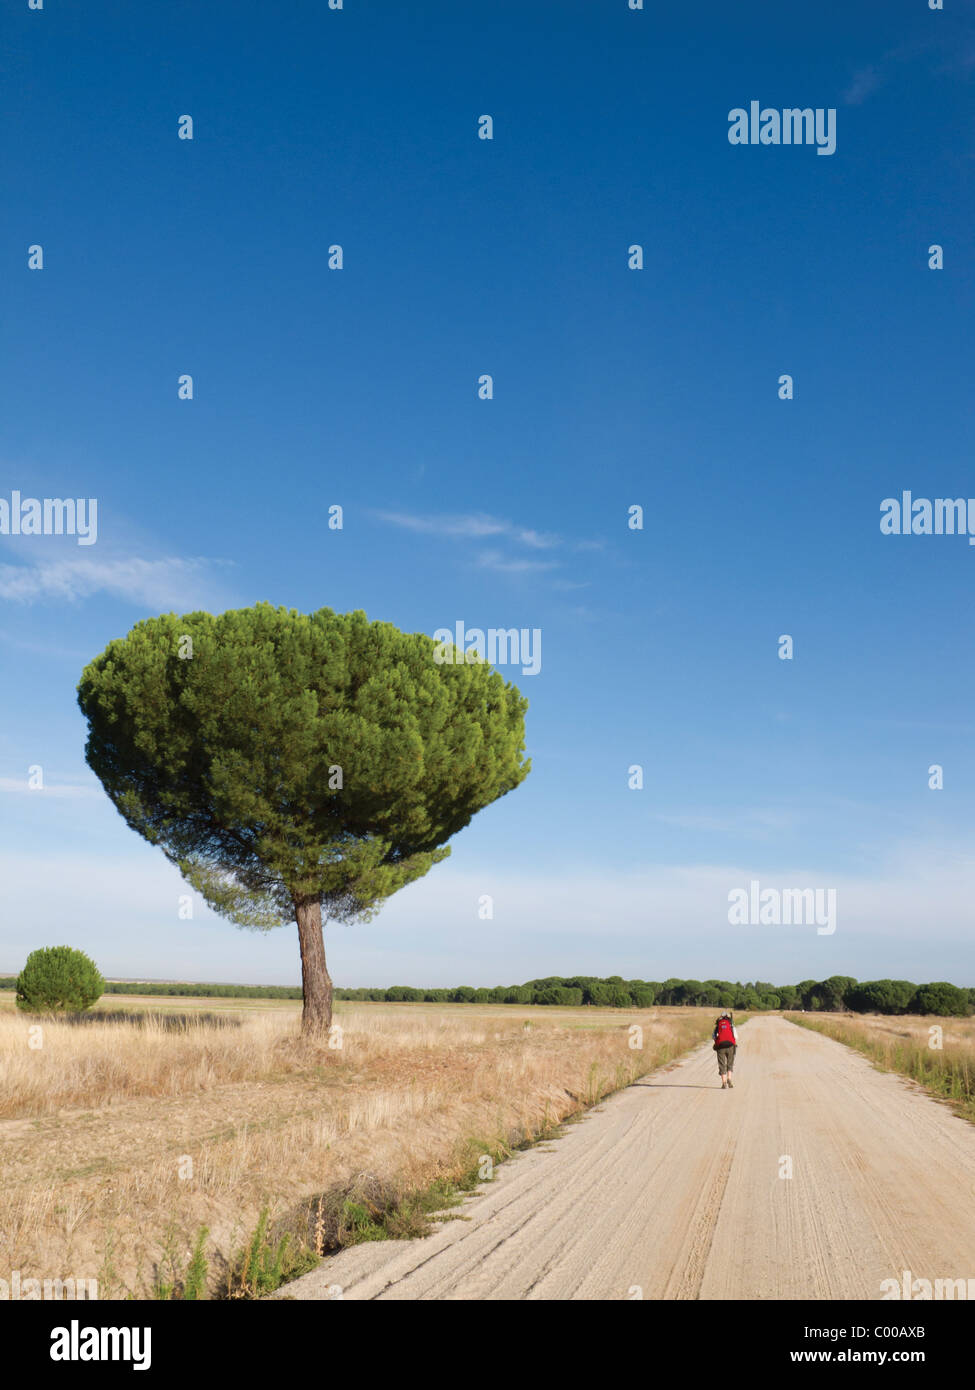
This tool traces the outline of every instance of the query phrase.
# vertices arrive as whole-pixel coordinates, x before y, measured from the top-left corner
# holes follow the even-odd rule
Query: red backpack
[[[729,1017],[723,1017],[718,1020],[716,1031],[715,1042],[715,1046],[731,1045],[735,1045],[735,1040],[732,1022]]]

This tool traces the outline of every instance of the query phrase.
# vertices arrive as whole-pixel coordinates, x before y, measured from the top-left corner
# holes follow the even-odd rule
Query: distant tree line
[[[760,981],[745,983],[711,979],[706,981],[669,979],[664,982],[576,976],[539,978],[521,985],[474,988],[469,986],[427,990],[400,985],[385,989],[336,989],[338,999],[387,1002],[490,1003],[639,1008],[688,1005],[752,1012],[767,1010],[845,1011],[891,1013],[923,1013],[965,1016],[975,1011],[975,988],[960,988],[944,981],[920,985],[911,982],[886,980],[859,982],[852,977],[834,976],[822,981],[805,980],[796,985],[775,985]]]
[[[934,1014],[944,1016],[966,1016],[975,1011],[975,988],[963,988],[944,981],[922,984],[890,979],[862,982],[846,976],[834,976],[822,981],[805,980],[796,985],[775,985],[760,981],[744,983],[715,980],[706,981],[669,979],[664,982],[576,976],[543,978],[512,986],[423,989],[404,985],[387,988],[336,988],[335,998],[348,1001],[558,1005],[627,1008],[686,1005],[752,1012],[767,1010],[845,1011],[890,1014]],[[113,982],[105,984],[105,994],[246,998],[302,999],[301,987],[222,984]],[[0,989],[14,989],[16,977],[0,978]]]
[[[302,1000],[302,990],[300,986],[260,986],[221,984],[133,982],[107,982],[104,987],[104,994],[151,996],[212,997]],[[16,985],[16,977],[0,977],[0,989],[13,989]]]

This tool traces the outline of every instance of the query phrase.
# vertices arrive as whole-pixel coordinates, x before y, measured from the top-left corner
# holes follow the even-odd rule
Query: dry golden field
[[[210,1296],[241,1286],[232,1272],[266,1208],[274,1235],[290,1229],[292,1251],[304,1240],[321,1251],[380,1230],[416,1232],[409,1195],[469,1178],[484,1153],[499,1157],[711,1035],[713,1009],[595,1010],[532,1006],[338,1003],[336,1046],[303,1042],[298,1033],[300,1005],[290,1001],[109,997],[83,1022],[47,1021],[15,1012],[10,994],[0,1007],[0,1270],[40,1279],[97,1278],[101,1297],[154,1297],[164,1285],[179,1293],[197,1235],[204,1226]],[[632,1023],[643,1028],[642,1049],[630,1047]]]

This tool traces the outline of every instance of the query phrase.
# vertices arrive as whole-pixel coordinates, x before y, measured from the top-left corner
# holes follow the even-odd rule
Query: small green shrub
[[[209,1231],[205,1226],[200,1229],[187,1270],[182,1296],[184,1300],[197,1301],[207,1298],[207,1285],[208,1263],[204,1247]]]
[[[286,1230],[282,1234],[272,1233],[269,1208],[265,1207],[261,1212],[256,1226],[247,1248],[236,1256],[228,1271],[227,1298],[256,1299],[273,1292],[284,1283],[298,1277],[316,1266],[317,1258],[304,1241],[295,1241],[293,1232]]]
[[[92,960],[82,951],[66,946],[36,949],[29,956],[17,980],[16,1003],[18,1009],[33,1013],[73,1013],[86,1011],[101,997],[105,987],[105,981]]]

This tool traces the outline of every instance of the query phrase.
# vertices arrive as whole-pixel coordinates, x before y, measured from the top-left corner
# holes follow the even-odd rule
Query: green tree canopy
[[[105,982],[96,965],[83,951],[66,946],[37,949],[31,952],[16,982],[16,1007],[27,1012],[83,1012],[97,1002],[105,990]]]
[[[843,1009],[847,995],[856,987],[857,981],[852,977],[836,975],[824,980],[817,986],[816,991],[822,1001],[820,1007],[827,1011],[838,1011]]]
[[[814,992],[818,990],[818,983],[813,980],[802,980],[796,987],[797,996],[800,1002],[800,1007],[804,1009],[816,1008],[820,1007],[817,999],[816,1004],[812,1003]]]
[[[322,941],[322,914],[343,920],[367,919],[396,890],[417,879],[450,853],[446,843],[477,811],[520,784],[531,766],[523,757],[525,698],[482,660],[446,663],[432,638],[325,608],[309,615],[264,603],[216,616],[203,612],[144,620],[85,667],[78,689],[79,704],[88,721],[87,760],[129,826],[158,846],[214,909],[242,925],[264,929],[296,919],[302,958],[305,1031],[330,1027],[332,992]]]
[[[849,1007],[858,1012],[874,1012],[884,1014],[903,1014],[907,1012],[916,994],[916,987],[912,982],[886,979],[874,981],[859,982],[847,995],[846,1000]]]
[[[920,985],[912,1002],[912,1012],[945,1016],[967,1016],[970,1011],[967,991],[947,982],[942,981]]]

